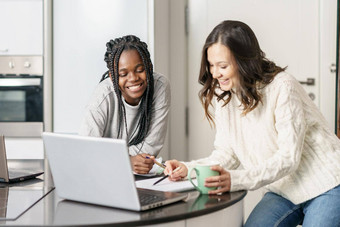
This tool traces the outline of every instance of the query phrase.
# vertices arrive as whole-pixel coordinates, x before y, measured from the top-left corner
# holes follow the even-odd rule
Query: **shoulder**
[[[280,72],[275,76],[273,81],[271,82],[269,86],[277,87],[284,86],[288,86],[294,87],[298,85],[299,85],[299,83],[295,77],[285,72]]]
[[[313,102],[308,95],[305,89],[295,77],[285,72],[280,72],[274,79],[264,90],[263,94],[264,98],[271,102],[278,104],[291,103],[296,103],[298,106],[302,103],[310,105],[314,105]]]
[[[88,105],[89,108],[96,108],[106,103],[107,102],[114,102],[115,97],[116,98],[114,89],[110,78],[108,78],[104,80],[97,85],[92,95],[92,97]]]
[[[154,86],[155,88],[162,87],[170,87],[170,82],[168,78],[161,74],[156,72],[153,73],[154,81]]]
[[[155,71],[153,75],[154,77],[154,101],[156,106],[158,105],[165,106],[163,105],[169,106],[170,104],[171,97],[170,86],[170,82],[168,78],[163,75],[156,72]]]
[[[286,92],[301,92],[301,88],[303,91],[303,88],[297,79],[293,76],[285,72],[279,72],[274,78],[272,82],[265,87],[264,92],[267,93],[276,93],[285,91]]]
[[[157,94],[166,93],[167,96],[168,95],[170,94],[170,82],[168,78],[161,74],[156,72],[155,71],[153,75],[154,79],[154,91],[155,97]]]

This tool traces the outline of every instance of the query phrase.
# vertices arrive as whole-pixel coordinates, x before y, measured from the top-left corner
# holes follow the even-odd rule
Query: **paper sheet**
[[[171,181],[167,178],[159,183],[155,185],[153,185],[154,183],[162,177],[156,177],[158,178],[153,178],[149,179],[136,181],[136,187],[141,188],[156,190],[163,191],[180,192],[194,189],[194,186],[188,180],[178,181],[175,182]],[[197,180],[193,178],[193,182],[197,185]]]

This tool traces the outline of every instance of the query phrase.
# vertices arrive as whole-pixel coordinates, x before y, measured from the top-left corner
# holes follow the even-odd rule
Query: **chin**
[[[224,86],[226,87],[221,87],[221,90],[225,91],[229,91],[233,88],[230,86]]]

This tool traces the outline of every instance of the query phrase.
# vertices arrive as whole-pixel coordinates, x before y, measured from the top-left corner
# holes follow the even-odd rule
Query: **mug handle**
[[[194,188],[200,192],[201,192],[197,185],[196,185],[192,182],[191,175],[192,170],[193,170],[197,173],[195,174],[198,175],[197,172],[198,170],[195,168],[190,168],[188,174],[188,178],[191,183],[194,187]]]

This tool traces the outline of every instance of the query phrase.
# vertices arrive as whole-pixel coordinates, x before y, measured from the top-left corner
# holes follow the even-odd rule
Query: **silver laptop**
[[[5,137],[2,135],[0,135],[0,182],[13,183],[23,181],[25,180],[34,178],[44,173],[44,172],[41,171],[33,172],[30,170],[8,169],[7,159],[5,141]]]
[[[58,196],[65,199],[119,208],[138,211],[152,208],[179,201],[187,197],[186,193],[163,192],[136,188],[134,176],[132,170],[125,140],[121,140],[108,138],[88,137],[83,136],[51,133],[43,133],[43,139],[47,156]]]

